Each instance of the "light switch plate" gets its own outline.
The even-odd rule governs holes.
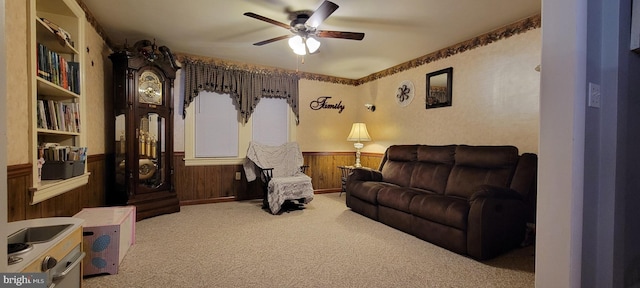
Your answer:
[[[588,87],[588,105],[589,107],[600,108],[601,104],[601,98],[600,85],[593,83],[589,82]]]

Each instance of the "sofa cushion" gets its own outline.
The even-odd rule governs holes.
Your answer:
[[[354,197],[358,198],[368,203],[377,204],[377,198],[378,192],[382,189],[386,187],[397,187],[396,185],[384,182],[364,181],[354,181],[349,183],[349,187],[350,195]]]
[[[420,145],[393,145],[388,148],[386,152],[386,156],[387,160],[396,161],[409,162],[417,160],[417,150]]]
[[[444,193],[448,176],[452,168],[454,161],[454,157],[456,145],[438,146],[430,146],[424,145],[417,148],[417,161],[413,169],[410,183],[410,187],[418,188],[427,190],[442,194]]]
[[[395,184],[400,186],[407,187],[409,186],[414,165],[417,158],[417,150],[420,145],[392,145],[386,150],[384,159],[383,160],[381,172],[383,177],[383,181]]]
[[[416,162],[390,161],[389,159],[384,165],[381,172],[383,177],[383,181],[395,184],[402,187],[410,187],[411,180]]]
[[[462,197],[467,199],[474,193],[478,186],[485,184],[508,188],[519,157],[517,148],[513,146],[472,146],[460,145],[456,148],[455,159],[455,163],[448,178],[445,190],[445,195]]]
[[[409,209],[410,213],[416,216],[433,222],[463,230],[466,230],[469,210],[469,204],[466,200],[454,197],[449,197],[441,195],[434,195],[423,194],[419,195],[415,195],[410,202]]]
[[[422,145],[417,148],[417,161],[422,162],[445,164],[452,165],[454,162],[454,158],[455,152],[457,145],[434,146],[426,145]]]
[[[455,152],[455,164],[458,165],[487,168],[495,168],[512,167],[516,165],[519,156],[517,147],[511,146],[479,146],[457,145]]]
[[[383,188],[378,192],[377,199],[378,204],[384,206],[405,212],[409,214],[409,205],[412,198],[417,195],[423,194],[428,192],[424,191],[420,191],[416,189],[407,188],[403,187],[387,187]]]

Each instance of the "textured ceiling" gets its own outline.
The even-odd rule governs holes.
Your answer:
[[[144,0],[82,0],[114,45],[121,45],[127,41],[130,45],[141,39],[155,40],[159,46],[167,46],[174,52],[210,57],[220,59],[353,79],[358,79],[466,40],[523,19],[541,13],[541,0],[393,0],[333,0],[339,7],[318,29],[361,32],[366,34],[362,41],[320,38],[322,45],[319,53],[302,57],[295,55],[284,40],[254,47],[253,43],[292,33],[284,28],[245,16],[244,12],[252,12],[286,24],[290,22],[286,10],[315,10],[323,1],[317,0]]]

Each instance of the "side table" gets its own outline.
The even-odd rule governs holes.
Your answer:
[[[346,182],[349,175],[355,167],[353,166],[337,166],[341,171],[341,190],[339,195],[340,197],[343,192],[346,192]]]

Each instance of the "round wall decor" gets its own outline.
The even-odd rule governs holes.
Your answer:
[[[396,91],[396,102],[399,106],[404,107],[408,105],[413,101],[415,92],[414,91],[414,87],[413,83],[409,80],[403,80],[399,86]]]

